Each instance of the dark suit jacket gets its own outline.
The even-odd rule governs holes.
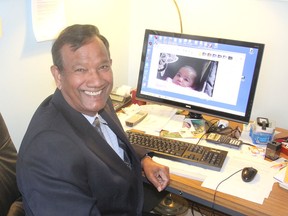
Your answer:
[[[142,149],[137,149],[137,154],[130,144],[115,113],[110,99],[105,108],[98,113],[107,121],[110,127],[115,133],[127,146],[132,162],[132,170],[130,170],[109,145],[95,130],[82,114],[71,108],[64,99],[60,91],[56,90],[54,95],[50,96],[39,106],[32,119],[22,142],[19,152],[17,164],[17,180],[18,186],[23,196],[24,207],[27,216],[33,215],[38,216],[56,216],[115,215],[130,215],[132,216],[141,215],[141,211],[143,202],[143,187],[142,182],[141,167],[139,158],[147,152]]]

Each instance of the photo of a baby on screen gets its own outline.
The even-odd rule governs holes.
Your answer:
[[[159,64],[157,76],[157,79],[164,80],[168,82],[167,88],[174,88],[181,90],[180,86],[184,89],[190,89],[195,91],[204,93],[211,97],[213,96],[213,91],[216,78],[218,62],[205,59],[176,55],[168,53],[160,53],[159,60]],[[170,84],[176,85],[172,87]]]
[[[180,86],[185,87],[189,87],[193,89],[195,89],[196,80],[197,78],[197,74],[196,70],[193,67],[186,65],[180,68],[174,76],[173,78],[167,77],[166,80]]]

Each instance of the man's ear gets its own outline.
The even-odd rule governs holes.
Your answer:
[[[56,85],[59,90],[61,90],[62,86],[61,83],[61,77],[62,79],[61,74],[61,73],[58,68],[57,66],[53,65],[50,67],[50,70],[54,78]]]

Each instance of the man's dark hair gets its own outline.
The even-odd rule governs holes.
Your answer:
[[[64,45],[69,44],[72,50],[75,51],[79,48],[86,44],[96,37],[97,37],[103,42],[107,49],[109,56],[110,54],[109,47],[109,43],[107,39],[102,35],[100,33],[97,27],[93,25],[82,25],[76,24],[66,28],[60,33],[58,37],[55,41],[53,45],[51,50],[52,54],[53,64],[57,66],[60,71],[64,70],[63,69],[63,63],[61,54],[60,50]]]

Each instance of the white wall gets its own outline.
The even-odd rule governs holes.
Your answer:
[[[49,68],[51,60],[49,53],[51,42],[36,43],[32,33],[30,18],[29,14],[30,10],[25,2],[20,0],[0,0],[0,16],[2,23],[2,35],[0,38],[0,63],[1,61],[0,72],[1,76],[0,81],[0,110],[5,120],[15,145],[18,147],[32,115],[36,108],[43,99],[45,95],[51,94],[54,88],[53,81],[50,75]]]
[[[288,100],[286,100],[288,73],[286,65],[288,45],[287,41],[288,35],[288,1],[274,0],[177,0],[182,15],[183,25],[183,33],[216,37],[264,43],[265,49],[251,118],[252,120],[259,116],[268,118],[275,121],[278,127],[288,128],[288,115],[286,114],[288,105]],[[136,3],[133,1],[134,6],[133,17],[138,17],[131,20],[132,38],[133,44],[130,48],[129,59],[130,57],[129,72],[130,74],[129,85],[136,85],[137,75],[139,69],[141,53],[141,46],[136,44],[141,44],[145,27],[146,28],[179,32],[180,30],[176,9],[173,5],[173,1],[161,0],[147,0]]]
[[[113,65],[114,77],[114,86],[118,86],[123,84],[127,84],[128,80],[128,74],[129,40],[130,36],[129,31],[130,7],[130,0],[126,0],[122,1],[114,0],[97,1],[93,0],[66,0],[66,13],[68,24],[73,24],[77,23],[82,24],[93,24],[97,26],[102,34],[109,40]]]
[[[288,75],[285,62],[288,48],[287,40],[288,36],[288,2],[279,0],[177,0],[182,14],[184,33],[260,42],[266,44],[252,115],[252,119],[258,116],[267,117],[276,121],[277,126],[288,128],[288,117],[285,113],[288,103],[285,99],[286,87],[286,82]],[[50,53],[52,41],[36,43],[32,30],[30,4],[30,0],[0,0],[0,18],[2,22],[2,34],[0,41],[1,76],[0,81],[0,111],[5,119],[13,140],[18,148],[30,120],[35,110],[44,98],[54,92],[55,86],[49,68],[52,63]],[[112,54],[115,85],[128,84],[136,88],[144,33],[145,28],[169,31],[180,32],[178,16],[173,0],[107,0],[103,1],[87,0],[65,0],[67,24],[82,23],[95,24],[110,41]]]
[[[50,73],[50,67],[52,63],[52,59],[50,53],[52,42],[36,42],[33,32],[31,20],[30,0],[0,0],[0,18],[2,22],[2,35],[0,38],[0,59],[1,64],[0,71],[1,76],[0,81],[0,110],[5,120],[13,140],[18,149],[29,122],[34,112],[39,105],[46,97],[54,92],[55,88],[54,81]],[[68,24],[83,23],[93,24],[99,27],[100,31],[107,37],[110,42],[111,48],[111,54],[113,59],[114,81],[115,86],[127,84],[128,80],[128,58],[129,36],[130,0],[121,1],[115,0],[96,1],[94,0],[66,0],[65,4]]]

